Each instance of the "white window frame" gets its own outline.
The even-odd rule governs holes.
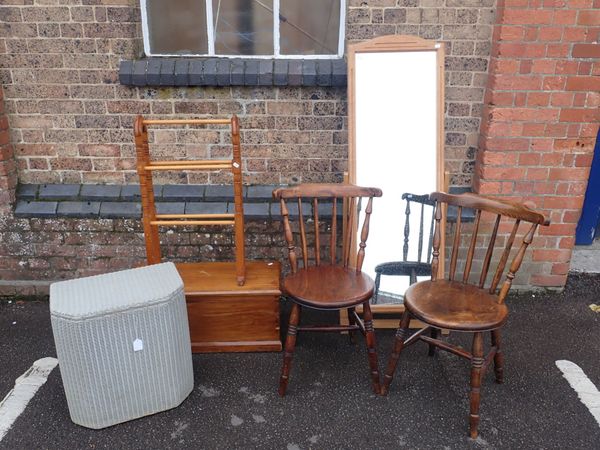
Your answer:
[[[280,32],[279,28],[280,24],[279,18],[280,4],[280,0],[273,0],[273,43],[274,53],[270,55],[233,55],[219,54],[215,53],[212,4],[212,0],[205,0],[206,4],[207,35],[208,41],[208,53],[204,54],[151,53],[150,48],[149,30],[146,4],[146,0],[140,0],[144,49],[146,56],[153,56],[184,57],[212,57],[256,59],[335,59],[342,58],[344,54],[345,28],[346,14],[346,0],[340,0],[340,14],[338,44],[338,50],[337,54],[316,54],[294,55],[280,55]]]

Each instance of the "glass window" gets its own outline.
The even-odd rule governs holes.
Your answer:
[[[337,54],[339,40],[340,0],[305,0],[301,1],[291,0],[281,0],[280,7],[280,48],[281,54],[301,54],[305,55],[320,54]]]
[[[206,4],[204,0],[146,0],[146,12],[150,52],[154,54],[205,54],[208,50],[208,42],[206,30]]]
[[[334,58],[343,56],[343,40],[346,0],[141,0],[145,51],[150,56],[186,55],[209,56],[242,56],[300,58],[309,55],[314,58]]]

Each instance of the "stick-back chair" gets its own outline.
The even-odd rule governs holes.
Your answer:
[[[420,195],[405,193],[400,197],[406,202],[405,215],[405,221],[403,231],[404,236],[401,261],[392,261],[379,264],[375,267],[375,290],[372,303],[378,305],[379,299],[381,276],[408,276],[410,285],[416,283],[418,276],[431,276],[431,251],[433,241],[435,202],[429,198],[429,194]],[[413,208],[419,204],[418,236],[411,232],[411,215],[414,215],[411,206],[411,202]],[[409,247],[413,249],[416,245],[416,253],[412,252],[409,260]]]
[[[361,270],[364,259],[373,199],[382,195],[381,189],[343,184],[307,184],[293,187],[276,189],[272,196],[280,202],[285,238],[287,244],[290,273],[282,280],[282,292],[293,302],[288,327],[279,390],[281,396],[285,395],[288,382],[297,333],[301,331],[327,331],[331,332],[348,331],[360,331],[365,335],[373,387],[377,394],[380,390],[380,383],[372,315],[369,304],[374,288],[374,281]],[[298,326],[302,307],[326,310],[349,310],[349,325]],[[360,232],[356,240],[351,233],[341,233],[341,222],[355,225]],[[362,304],[364,309],[364,321],[357,314],[354,307]],[[297,225],[292,226],[291,213],[298,218]],[[358,252],[352,252],[350,248],[358,242]],[[295,235],[299,235],[300,247],[296,248]],[[309,243],[309,228],[313,230],[312,243]],[[343,214],[341,202],[347,205]]]
[[[538,226],[550,224],[545,217],[532,209],[528,205],[488,198],[473,194],[452,195],[435,191],[430,198],[437,203],[432,258],[432,280],[419,282],[409,287],[404,298],[405,311],[396,334],[392,352],[385,374],[382,393],[387,394],[400,354],[405,347],[419,340],[429,343],[429,354],[433,355],[435,347],[471,360],[470,393],[470,437],[476,438],[478,433],[481,380],[493,361],[494,365],[496,382],[503,383],[503,358],[500,329],[507,319],[508,311],[505,300],[517,272],[522,264],[525,252],[532,240]],[[442,211],[448,211],[450,206],[456,208],[457,214],[447,277],[438,273],[440,249]],[[462,213],[465,208],[473,209],[475,218],[468,244],[462,277],[457,275],[458,256],[465,227],[462,222]],[[470,351],[436,338],[439,328],[473,333],[472,347]],[[489,233],[488,245],[480,249],[485,251],[482,261],[473,264],[477,243]],[[408,323],[413,316],[428,325],[408,337]],[[497,241],[504,246],[495,269],[491,271],[493,255]],[[522,236],[502,284],[499,288],[514,243],[518,242],[517,235]],[[490,332],[491,346],[486,356],[484,353],[483,335]],[[481,270],[478,277],[471,274],[473,268],[481,262]],[[431,337],[423,334],[428,330],[433,330]],[[525,225],[523,232],[519,232],[520,225]]]

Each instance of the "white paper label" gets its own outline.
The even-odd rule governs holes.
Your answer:
[[[233,165],[235,168],[239,168],[241,166],[236,162],[234,162]]]
[[[140,339],[138,338],[133,341],[133,348],[134,352],[140,351],[143,350],[143,341]]]

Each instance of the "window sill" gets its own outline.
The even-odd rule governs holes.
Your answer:
[[[266,59],[192,58],[148,57],[143,59],[121,61],[119,71],[119,84],[131,86],[205,86],[331,86],[342,87],[347,85],[347,68],[345,59],[287,59]]]

